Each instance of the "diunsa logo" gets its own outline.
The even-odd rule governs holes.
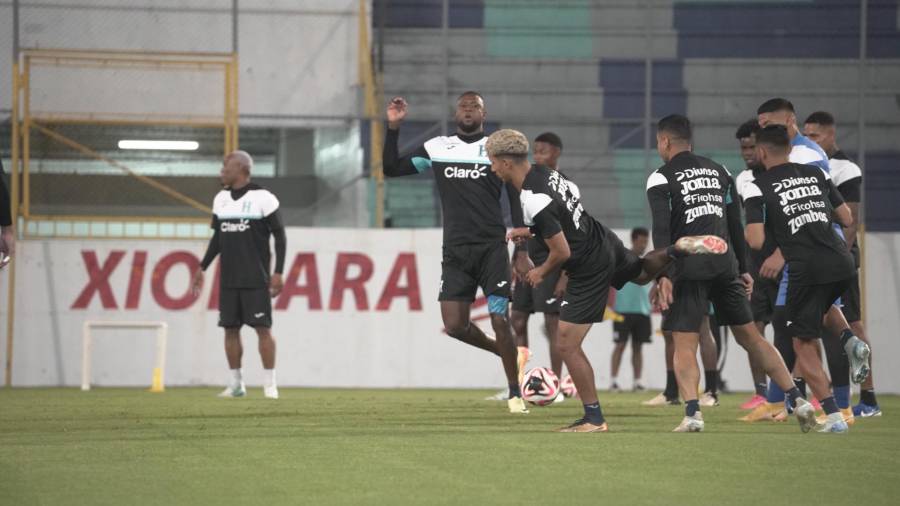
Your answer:
[[[460,168],[456,166],[449,166],[444,169],[445,177],[449,179],[471,179],[476,180],[482,177],[486,177],[488,165],[481,165],[476,163],[473,168]]]

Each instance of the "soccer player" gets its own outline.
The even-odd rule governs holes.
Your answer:
[[[507,315],[510,295],[510,262],[500,201],[503,182],[492,173],[485,149],[486,138],[483,126],[487,112],[481,95],[470,90],[457,98],[455,117],[457,128],[456,135],[432,138],[405,156],[400,157],[398,147],[399,129],[407,114],[409,104],[401,97],[393,98],[387,109],[388,127],[384,144],[383,163],[385,177],[396,177],[416,174],[432,169],[442,204],[444,224],[442,275],[439,298],[444,327],[450,337],[500,356],[509,388],[508,407],[511,413],[528,413],[520,392],[516,347]],[[470,307],[480,286],[487,297],[491,323],[497,339],[489,337],[470,320]],[[507,190],[514,224],[521,222],[521,207],[518,200],[518,192]]]
[[[797,416],[804,433],[816,425],[814,410],[794,385],[790,374],[776,349],[761,336],[754,325],[748,297],[752,290],[752,278],[747,271],[739,199],[734,182],[725,168],[711,160],[692,153],[692,129],[689,119],[680,115],[669,115],[658,122],[657,149],[665,164],[648,177],[647,194],[653,218],[653,241],[655,246],[664,247],[686,237],[707,234],[714,235],[732,246],[726,254],[717,256],[684,257],[676,261],[672,281],[665,272],[658,278],[658,296],[662,309],[669,311],[663,329],[672,331],[675,348],[674,366],[680,390],[685,403],[685,416],[674,432],[699,432],[705,428],[698,400],[699,372],[696,359],[701,322],[712,301],[718,324],[730,326],[737,342],[760,362],[769,376],[780,385],[791,392]]]
[[[762,249],[766,234],[772,234],[788,263],[787,275],[789,279],[785,308],[788,333],[792,337],[796,356],[796,367],[821,403],[827,417],[818,430],[822,432],[837,433],[847,432],[848,426],[837,405],[819,356],[817,339],[822,335],[823,319],[836,300],[849,288],[855,272],[854,263],[846,244],[833,228],[834,218],[846,227],[852,223],[851,213],[827,172],[813,166],[788,162],[791,144],[787,129],[779,124],[763,128],[757,135],[757,153],[767,172],[744,187],[747,211],[746,239],[753,249]],[[843,334],[840,341],[848,353],[852,353],[850,338],[853,334]]]
[[[558,378],[562,379],[562,358],[559,354],[556,345],[556,337],[559,319],[559,307],[568,279],[564,272],[557,271],[546,278],[540,285],[533,287],[522,277],[517,277],[513,293],[511,317],[511,321],[519,350],[518,358],[530,357],[528,333],[528,321],[531,313],[537,312],[543,313],[545,332],[550,344],[550,356],[551,368]],[[553,170],[559,170],[559,161],[562,151],[562,142],[559,136],[551,132],[539,134],[535,139],[533,146],[533,159],[536,164],[543,165]],[[533,238],[523,245],[517,245],[517,251],[525,250],[534,266],[540,266],[546,260],[548,252],[541,242]]]
[[[243,324],[255,328],[264,372],[264,397],[277,400],[278,394],[275,370],[276,344],[271,332],[272,322],[272,308],[271,299],[279,294],[283,288],[282,274],[285,260],[286,240],[278,199],[269,191],[250,181],[253,161],[250,155],[243,151],[234,151],[225,157],[221,173],[222,190],[214,197],[212,227],[214,232],[200,266],[194,275],[193,286],[195,293],[203,286],[204,272],[216,257],[220,255],[219,323],[225,330],[225,351],[231,374],[230,383],[218,396],[230,398],[246,396],[246,390],[242,375],[241,365],[243,352],[240,331]],[[275,262],[274,273],[270,275],[271,264],[270,236],[274,236]]]
[[[0,162],[0,270],[9,262],[9,258],[14,254],[15,242],[14,224],[12,223],[11,204],[9,193],[4,180],[2,162]]]
[[[824,336],[823,342],[832,378],[835,396],[839,406],[845,406],[842,413],[851,425],[853,414],[850,408],[850,378],[859,383],[865,379],[869,372],[868,346],[852,334],[852,330],[847,322],[837,303],[829,310],[825,325],[830,332]],[[761,104],[757,111],[759,126],[780,125],[786,127],[791,143],[790,162],[815,165],[825,172],[831,172],[827,155],[817,144],[799,132],[793,103],[783,98],[773,98]],[[788,275],[783,256],[779,248],[775,248],[773,254],[765,260],[760,269],[761,276],[775,279],[781,272],[781,278],[773,322],[776,346],[782,353],[789,367],[793,366],[795,354],[789,335],[785,329],[784,307],[788,286]],[[779,386],[770,382],[766,405],[761,406],[745,418],[751,421],[770,416],[780,419],[784,418],[782,405],[785,395]],[[836,337],[850,333],[853,352],[847,355]],[[835,224],[836,230],[843,236],[840,225]]]
[[[569,283],[560,308],[560,321],[557,339],[560,352],[584,404],[584,417],[559,431],[564,432],[606,432],[608,428],[597,397],[593,369],[582,348],[582,343],[593,323],[602,321],[610,284],[620,289],[626,282],[646,283],[670,263],[670,256],[698,253],[723,253],[728,245],[719,238],[707,236],[683,238],[673,246],[651,252],[643,258],[626,249],[615,234],[586,213],[581,203],[579,188],[559,172],[542,166],[532,166],[528,159],[528,142],[524,135],[515,130],[501,130],[491,135],[486,145],[492,171],[520,191],[524,223],[531,228],[515,228],[508,236],[517,243],[536,235],[549,250],[547,259],[541,266],[530,269],[526,274],[526,280],[536,287],[551,273],[562,268],[569,274]]]
[[[760,276],[759,271],[765,260],[771,256],[775,248],[772,238],[768,237],[764,246],[760,251],[750,249],[748,267],[754,282],[751,297],[751,308],[754,321],[761,335],[765,336],[765,329],[772,321],[780,274],[775,279]],[[745,163],[745,169],[736,176],[735,181],[738,194],[743,198],[743,187],[747,182],[751,182],[766,169],[756,159],[756,146],[755,135],[760,129],[758,119],[751,119],[740,125],[734,135],[739,143],[741,157]],[[755,392],[753,397],[741,405],[741,409],[754,409],[766,402],[767,382],[765,373],[760,364],[756,363],[752,355],[748,355]]]
[[[850,288],[841,298],[843,305],[841,309],[854,334],[867,343],[871,350],[871,343],[867,337],[861,313],[861,297],[858,273],[861,253],[857,236],[861,195],[862,174],[858,165],[853,162],[841,151],[836,142],[836,126],[834,118],[829,112],[817,111],[808,116],[804,123],[804,134],[819,145],[828,154],[832,180],[852,213],[853,224],[843,230],[857,269],[857,275],[851,282]],[[869,377],[861,384],[860,403],[853,407],[852,411],[855,416],[868,417],[882,415],[875,394],[873,375],[870,370]]]
[[[622,357],[629,340],[631,340],[633,377],[633,391],[641,391],[645,390],[641,380],[643,360],[642,353],[642,344],[650,343],[652,330],[650,315],[650,284],[640,285],[628,282],[616,294],[614,306],[614,311],[623,317],[622,321],[613,321],[614,339],[614,347],[611,359],[611,383],[610,390],[616,392],[621,390],[617,380]],[[638,257],[643,256],[649,244],[649,231],[641,226],[631,230],[631,251]]]

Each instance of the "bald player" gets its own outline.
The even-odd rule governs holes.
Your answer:
[[[278,394],[275,372],[275,341],[272,335],[272,308],[271,299],[281,292],[283,285],[282,277],[286,247],[285,232],[279,209],[279,201],[271,192],[250,181],[253,161],[250,155],[243,151],[234,151],[225,157],[220,173],[223,189],[214,197],[212,227],[214,232],[203,260],[193,279],[193,289],[196,294],[202,287],[205,271],[218,254],[220,256],[219,326],[225,328],[225,349],[231,376],[228,386],[218,396],[227,398],[244,397],[246,393],[241,367],[243,351],[240,334],[241,326],[246,325],[255,328],[259,341],[259,350],[264,370],[264,397],[277,400]],[[274,273],[270,274],[271,265],[270,236],[274,236],[276,258]]]

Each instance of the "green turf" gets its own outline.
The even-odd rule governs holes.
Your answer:
[[[643,408],[638,403],[648,395],[601,395],[612,432],[607,434],[556,434],[550,430],[575,418],[580,410],[575,401],[547,408],[533,408],[529,416],[506,415],[504,403],[481,401],[486,391],[396,391],[283,389],[281,401],[265,401],[257,388],[246,399],[220,400],[212,389],[171,389],[162,395],[127,389],[99,389],[86,393],[71,389],[0,389],[0,505],[50,504],[213,504],[393,504],[598,504],[813,504],[894,504],[900,492],[896,460],[900,452],[900,417],[890,416],[859,421],[848,435],[801,434],[795,423],[749,425],[735,421],[742,396],[725,397],[721,407],[704,410],[708,430],[701,434],[669,434],[682,415],[678,408]],[[900,413],[900,398],[879,398],[887,413]]]

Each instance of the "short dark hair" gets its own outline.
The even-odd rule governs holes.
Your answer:
[[[468,90],[459,95],[457,99],[457,102],[463,98],[469,96],[475,96],[483,100],[484,100],[484,98],[479,92],[472,90]]]
[[[631,237],[632,241],[639,237],[649,237],[650,234],[648,229],[644,227],[636,227],[631,230]]]
[[[807,124],[817,124],[825,126],[831,126],[835,125],[835,121],[834,117],[831,113],[824,111],[816,111],[807,117],[804,123]]]
[[[561,150],[563,149],[563,145],[560,137],[556,134],[552,132],[546,132],[542,133],[535,138],[534,142],[543,142],[549,144],[558,148]]]
[[[780,148],[787,152],[790,148],[790,138],[786,127],[779,125],[770,125],[761,129],[756,135],[756,141],[758,145],[761,144],[771,147]]]
[[[685,116],[677,114],[673,114],[662,118],[658,123],[657,130],[660,134],[664,132],[671,135],[673,138],[685,141],[690,142],[692,138],[692,126],[690,120]]]
[[[745,122],[739,126],[735,134],[735,138],[739,140],[744,138],[748,138],[757,133],[760,129],[760,127],[757,119],[750,119]]]
[[[786,111],[795,112],[793,104],[785,98],[772,98],[761,104],[757,110],[757,114],[770,113],[780,111]]]

